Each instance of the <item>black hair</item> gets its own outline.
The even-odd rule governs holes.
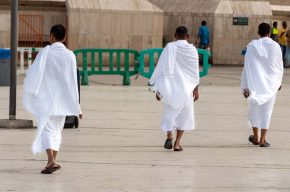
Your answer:
[[[205,26],[207,23],[204,19],[201,23],[202,26]]]
[[[64,26],[60,24],[59,24],[52,26],[52,27],[50,31],[50,34],[53,35],[56,41],[63,41],[65,37],[66,33],[66,30]]]
[[[185,39],[188,34],[188,29],[184,26],[179,26],[176,30],[175,34],[177,38],[180,38]]]
[[[269,24],[267,23],[261,23],[258,28],[258,33],[261,37],[265,37],[269,35],[270,33],[270,28],[271,28]]]
[[[288,22],[284,21],[282,23],[283,28],[287,28],[287,23]]]
[[[276,21],[273,22],[273,27],[277,28],[278,24],[278,22]]]

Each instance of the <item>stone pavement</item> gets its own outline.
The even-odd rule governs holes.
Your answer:
[[[82,87],[81,99],[84,116],[79,129],[66,129],[63,133],[63,143],[59,157],[59,162],[62,166],[61,170],[51,175],[41,175],[40,171],[46,163],[46,157],[44,153],[33,157],[30,148],[36,129],[16,130],[0,129],[0,191],[39,192],[128,192],[221,192],[290,192],[290,90],[290,71],[286,69],[283,90],[279,93],[275,107],[268,139],[271,144],[271,148],[261,148],[250,145],[247,140],[251,132],[246,120],[247,105],[239,90],[240,67],[215,67],[210,70],[210,75],[202,79],[200,90],[201,97],[195,106],[197,127],[195,131],[185,133],[183,141],[184,152],[167,151],[162,148],[166,136],[159,129],[159,122],[161,114],[162,105],[155,100],[153,93],[149,92],[144,79],[140,78],[129,87],[120,86],[121,78],[109,76],[98,76],[92,77],[90,86]],[[8,118],[8,88],[0,86],[0,119]],[[22,81],[20,76],[18,90],[18,101],[17,114],[18,118],[33,118],[24,111],[21,105]]]

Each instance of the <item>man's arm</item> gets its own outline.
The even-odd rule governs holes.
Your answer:
[[[248,88],[248,83],[247,76],[246,72],[247,74],[247,65],[250,61],[249,60],[249,53],[251,53],[251,47],[247,46],[246,50],[248,51],[245,53],[245,57],[244,66],[241,76],[241,90],[244,97],[247,98],[250,96],[250,92]]]
[[[250,92],[249,89],[243,89],[243,94],[245,98],[248,98],[250,96]]]
[[[243,69],[241,80],[241,84],[242,92],[245,98],[248,98],[250,94],[250,92],[248,88],[246,87],[248,87],[247,83],[247,79],[245,69]]]
[[[75,90],[78,97],[79,104],[80,110],[79,114],[79,118],[82,119],[83,115],[81,108],[80,101],[80,76],[77,66],[77,62],[76,57],[73,52],[71,52],[72,66],[72,70],[74,78],[74,84],[76,89]]]
[[[199,86],[198,84],[193,91],[193,94],[194,102],[198,100],[199,98],[199,88],[198,90]]]
[[[286,29],[285,31],[281,30],[280,33],[279,37],[281,37],[286,33]]]
[[[162,97],[158,91],[156,93],[156,98],[159,102],[162,98]]]

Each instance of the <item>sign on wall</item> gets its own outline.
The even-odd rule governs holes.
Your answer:
[[[249,21],[248,17],[233,17],[233,25],[248,25],[248,21]]]

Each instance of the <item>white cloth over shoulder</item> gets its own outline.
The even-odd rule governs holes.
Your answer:
[[[57,42],[49,46],[47,46],[39,52],[35,60],[27,72],[24,82],[24,89],[23,104],[25,109],[41,120],[38,124],[38,134],[33,145],[33,153],[40,152],[41,146],[39,146],[40,141],[37,139],[41,139],[42,132],[51,116],[58,116],[79,115],[80,113],[79,97],[78,92],[76,60],[75,56],[72,51],[68,50],[62,43]]]
[[[160,57],[156,67],[149,82],[153,87],[153,89],[161,94],[163,102],[173,108],[177,109],[183,107],[192,97],[192,92],[199,83],[199,73],[198,54],[196,48],[185,40],[179,40],[174,42],[168,43],[164,49]]]
[[[247,47],[247,51],[245,57],[245,61],[241,79],[241,89],[249,89],[250,93],[248,100],[257,102],[260,106],[272,99],[276,94],[282,82],[283,74],[284,69],[283,68],[282,54],[280,46],[274,41],[270,37],[265,37],[257,40],[253,40]]]

